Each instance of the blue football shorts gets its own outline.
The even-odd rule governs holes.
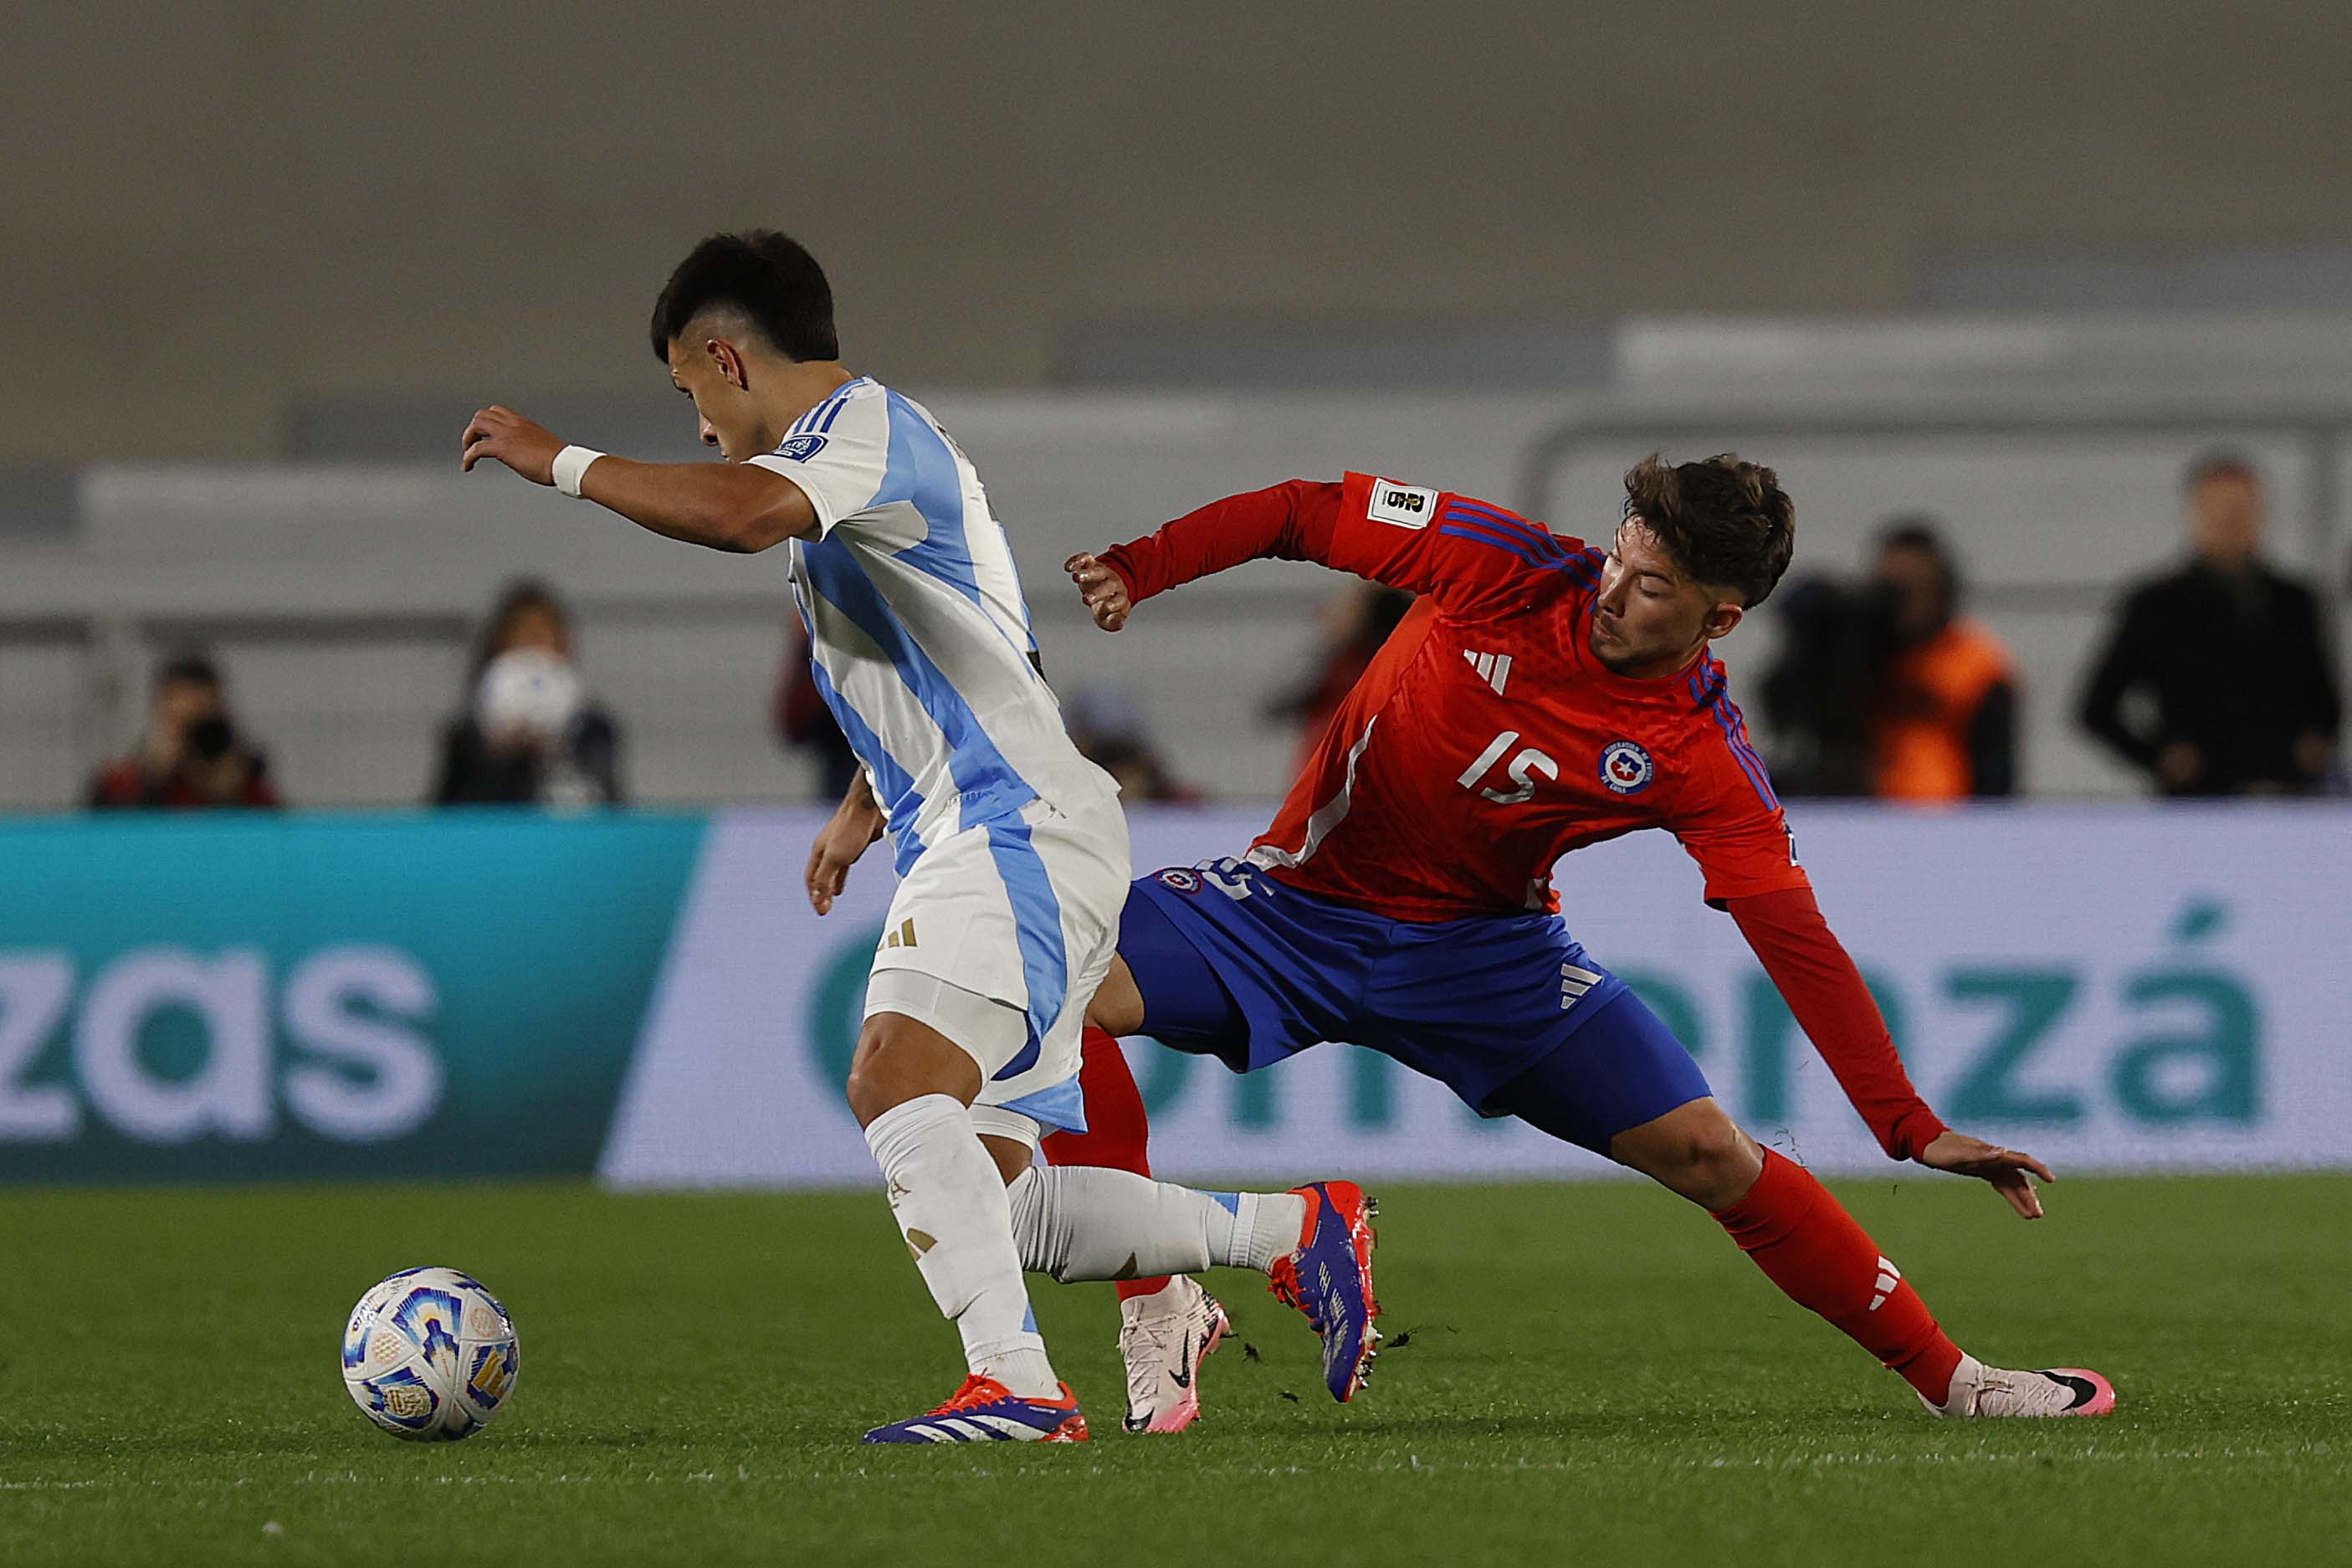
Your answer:
[[[1444,1083],[1481,1114],[1517,1116],[1553,1135],[1606,1155],[1612,1136],[1711,1093],[1691,1054],[1622,981],[1592,961],[1559,915],[1535,911],[1429,922],[1399,921],[1284,886],[1245,862],[1227,859],[1160,871],[1132,883],[1118,943],[1144,998],[1144,1033],[1176,1049],[1216,1056],[1235,1072],[1250,1072],[1328,1040],[1370,1047]]]

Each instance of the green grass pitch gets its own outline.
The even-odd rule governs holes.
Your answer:
[[[1840,1336],[1784,1301],[1700,1214],[1639,1184],[1384,1189],[1380,1278],[1391,1345],[1373,1385],[1349,1408],[1322,1394],[1307,1328],[1242,1275],[1213,1275],[1258,1358],[1230,1343],[1203,1373],[1208,1418],[1181,1438],[1124,1436],[1110,1289],[1033,1280],[1041,1322],[1098,1433],[1086,1447],[862,1448],[861,1428],[936,1403],[961,1365],[875,1195],[614,1195],[571,1184],[5,1193],[0,1207],[0,1561],[12,1565],[131,1563],[1565,1563],[1667,1564],[2352,1563],[2352,1320],[2343,1287],[2352,1177],[2070,1181],[2052,1190],[2050,1220],[2025,1226],[1973,1184],[1900,1172],[1842,1192],[1964,1345],[2013,1364],[2091,1363],[2115,1377],[2124,1403],[2106,1421],[1939,1424]],[[440,1262],[480,1274],[514,1311],[525,1353],[520,1395],[493,1429],[460,1445],[403,1445],[369,1427],[340,1389],[334,1350],[349,1303],[387,1271]]]

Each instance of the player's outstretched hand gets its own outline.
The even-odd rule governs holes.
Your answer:
[[[1069,558],[1064,564],[1099,628],[1111,633],[1121,629],[1132,610],[1128,586],[1117,572],[1091,553],[1079,553]]]
[[[879,813],[870,809],[859,810],[845,803],[816,836],[806,868],[804,883],[814,910],[819,916],[826,915],[845,886],[848,871],[881,833],[883,819]]]
[[[462,471],[470,471],[478,461],[488,457],[502,463],[520,476],[541,485],[554,485],[552,463],[566,444],[543,427],[507,407],[494,405],[479,410],[467,426],[463,440]]]
[[[1917,1155],[1918,1162],[1932,1168],[1984,1180],[1993,1186],[2022,1219],[2042,1218],[2043,1208],[2032,1184],[2033,1177],[2046,1183],[2056,1179],[2048,1165],[2029,1153],[1995,1145],[1948,1129]]]

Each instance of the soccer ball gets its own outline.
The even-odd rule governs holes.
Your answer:
[[[361,1298],[350,1315],[341,1343],[341,1369],[346,1391],[362,1411],[380,1427],[404,1440],[453,1440],[466,1437],[488,1423],[509,1402],[520,1378],[520,1351],[515,1330],[503,1306],[480,1282],[453,1268],[409,1268],[382,1280]]]

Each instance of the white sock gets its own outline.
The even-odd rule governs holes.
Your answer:
[[[1269,1271],[1276,1261],[1298,1248],[1307,1218],[1307,1199],[1294,1193],[1286,1193],[1230,1194],[1237,1198],[1234,1266],[1248,1268],[1262,1272]]]
[[[1243,1267],[1263,1272],[1297,1247],[1306,1214],[1305,1199],[1292,1194],[1203,1193],[1106,1167],[1032,1167],[1009,1188],[1014,1239],[1024,1265],[1064,1282],[1129,1279],[1194,1272],[1212,1266]]]
[[[950,1095],[931,1094],[906,1101],[873,1121],[865,1136],[884,1175],[894,1217],[939,1308],[958,1327],[971,1372],[995,1378],[1018,1396],[1052,1398],[1059,1387],[1030,1312],[1003,1182],[978,1137],[967,1109]]]

